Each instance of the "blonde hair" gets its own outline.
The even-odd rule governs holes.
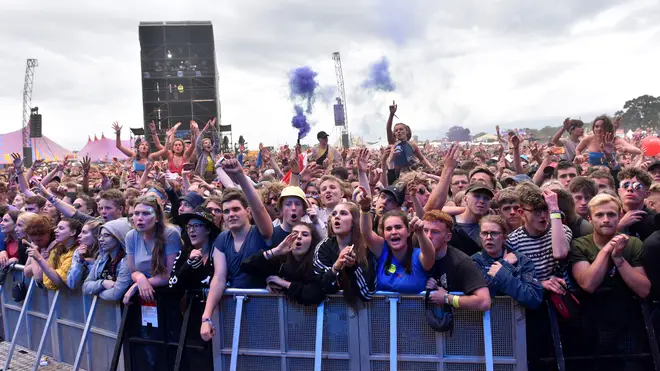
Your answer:
[[[658,182],[654,183],[650,186],[649,191],[650,195],[652,193],[660,193],[660,183],[656,183]]]
[[[600,193],[591,199],[588,204],[589,212],[590,216],[592,213],[594,208],[601,205],[612,202],[616,204],[618,213],[620,216],[622,209],[622,203],[619,198],[606,193]]]

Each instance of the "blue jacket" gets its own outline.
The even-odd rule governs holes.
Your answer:
[[[537,280],[533,263],[529,258],[524,255],[514,251],[514,253],[519,261],[513,265],[504,260],[503,258],[495,259],[490,256],[483,250],[471,256],[473,260],[482,272],[487,282],[491,296],[502,294],[510,296],[522,305],[533,309],[538,307],[541,303],[543,299],[543,289],[541,283]],[[497,260],[502,266],[494,277],[487,274],[491,266]]]

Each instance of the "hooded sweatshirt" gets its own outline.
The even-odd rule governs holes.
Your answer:
[[[121,299],[128,288],[132,285],[132,281],[129,267],[125,256],[117,263],[116,273],[111,280],[115,281],[115,285],[110,289],[104,289],[103,284],[104,279],[101,276],[105,266],[112,259],[110,254],[101,252],[99,257],[91,268],[89,273],[83,285],[83,293],[90,295],[97,295],[102,299],[116,301]],[[126,249],[125,240],[126,234],[133,228],[125,217],[105,223],[101,228],[101,233],[105,230],[114,236],[120,243],[122,252]]]

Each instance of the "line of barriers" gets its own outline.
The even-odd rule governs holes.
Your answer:
[[[5,339],[12,339],[9,353],[4,361],[4,371],[9,368],[14,347],[18,344],[37,352],[33,369],[37,370],[41,354],[49,355],[55,360],[71,364],[74,370],[145,370],[139,362],[151,359],[159,362],[159,370],[175,370],[210,369],[203,366],[204,362],[212,363],[214,370],[232,371],[237,370],[265,371],[278,370],[429,370],[460,371],[467,370],[504,371],[527,370],[524,309],[508,297],[494,297],[491,311],[484,313],[460,309],[455,312],[453,333],[435,333],[425,321],[423,296],[380,292],[363,308],[355,310],[346,303],[341,295],[332,295],[318,307],[305,307],[264,290],[228,289],[223,298],[222,309],[213,316],[217,331],[212,343],[203,343],[199,337],[200,316],[203,305],[196,295],[187,296],[182,305],[177,305],[177,299],[158,292],[158,327],[141,326],[140,305],[128,305],[123,313],[120,305],[83,295],[78,291],[46,291],[30,280],[26,297],[21,304],[12,301],[11,290],[14,280],[21,280],[22,272],[13,272],[2,287],[2,311]]]

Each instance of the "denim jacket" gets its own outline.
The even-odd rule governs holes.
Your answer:
[[[85,260],[81,263],[78,251],[76,250],[73,255],[72,263],[67,275],[66,284],[70,289],[74,290],[80,287],[81,283],[85,280],[86,276],[94,262],[89,262]]]
[[[513,265],[501,258],[495,259],[490,256],[483,250],[471,256],[477,266],[482,272],[487,282],[491,296],[498,294],[502,294],[510,296],[522,305],[526,307],[534,309],[540,305],[543,299],[543,289],[541,283],[537,280],[533,263],[529,258],[524,255],[517,252],[513,251],[519,261]],[[494,277],[487,274],[491,266],[495,261],[499,262],[502,266]]]
[[[83,293],[89,295],[98,295],[100,299],[114,301],[120,300],[128,289],[133,283],[127,261],[126,256],[121,259],[117,266],[114,288],[108,289],[103,288],[103,280],[101,276],[103,269],[110,258],[110,254],[106,253],[101,253],[91,268],[89,273],[83,284],[82,289]]]

